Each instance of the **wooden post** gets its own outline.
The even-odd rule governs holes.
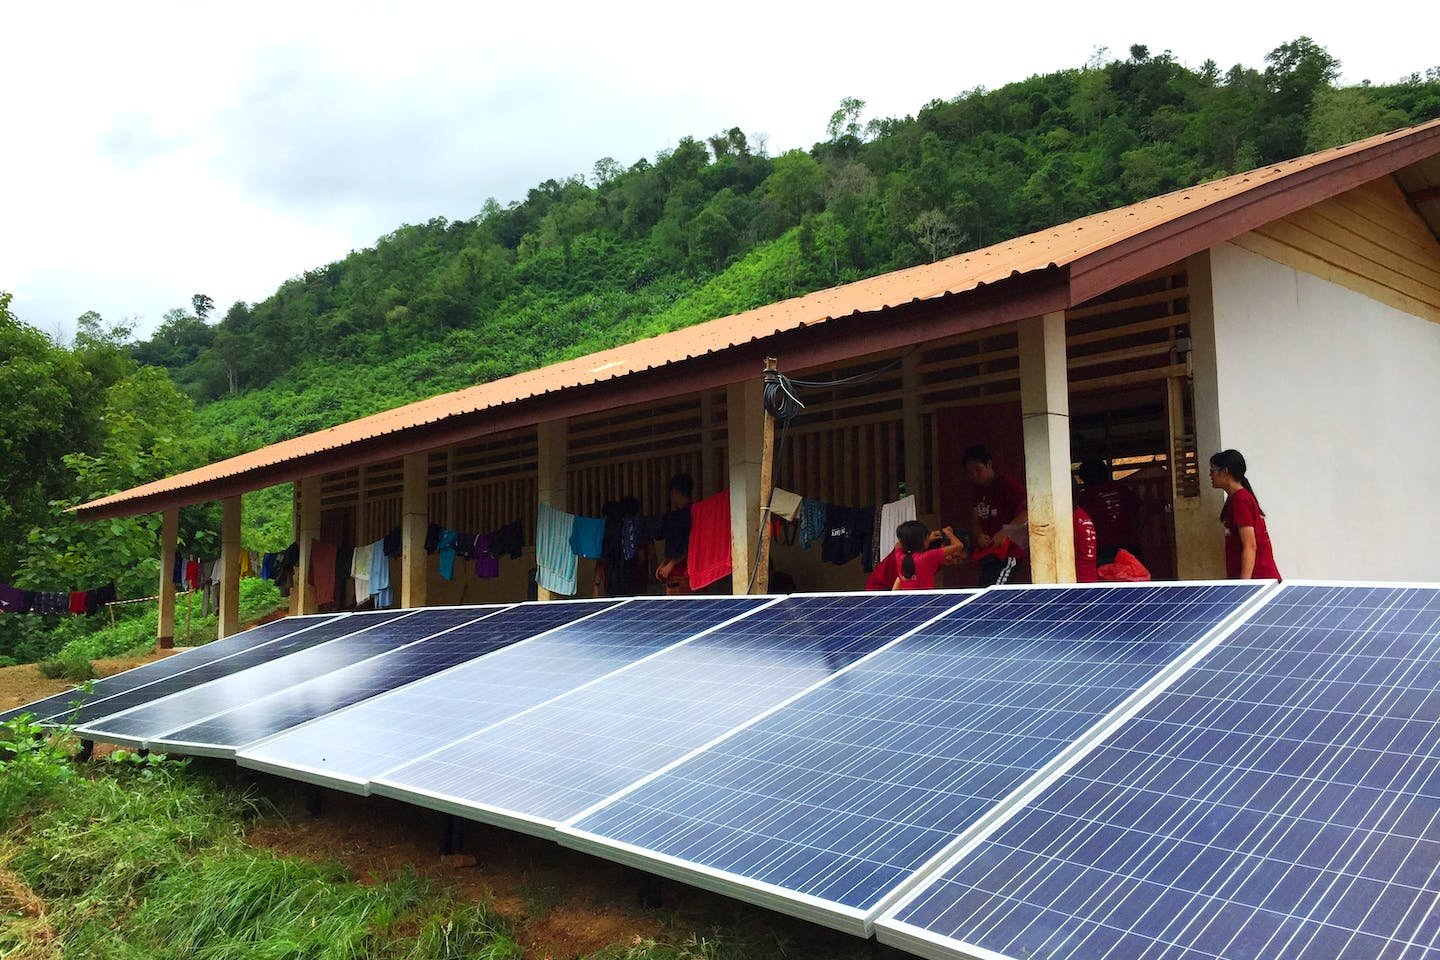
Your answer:
[[[568,420],[562,419],[537,424],[537,503],[544,503],[558,510],[567,510],[567,474],[566,469],[568,433]],[[537,598],[542,601],[556,599],[557,595],[543,587],[538,587]]]
[[[299,548],[299,560],[292,589],[292,611],[300,615],[317,613],[316,591],[309,581],[309,577],[312,560],[312,543],[320,537],[321,477],[309,477],[296,482],[296,488],[299,492],[299,505],[296,537]]]
[[[171,649],[174,645],[176,592],[173,577],[174,564],[177,547],[179,519],[178,506],[163,510],[160,537],[160,569],[158,599],[157,644],[158,649]]]
[[[222,500],[221,565],[218,636],[222,639],[239,631],[239,555],[241,548],[241,498],[237,496]]]
[[[427,600],[427,556],[424,550],[424,543],[428,521],[428,472],[429,454],[421,452],[404,457],[402,504],[402,552],[401,605],[406,608],[425,607]]]
[[[773,491],[775,428],[775,419],[768,408],[764,408],[762,391],[762,442],[759,484],[759,502],[761,509],[759,529],[760,541],[753,586],[749,591],[758,594],[768,594],[769,580],[768,574],[771,544],[769,507]],[[766,374],[778,371],[777,358],[767,357],[765,361]]]
[[[1224,534],[1218,519],[1225,497],[1224,492],[1210,488],[1206,472],[1209,456],[1224,448],[1220,430],[1217,340],[1212,272],[1209,251],[1187,258],[1186,267],[1190,318],[1192,393],[1196,442],[1200,473],[1199,496],[1182,504],[1177,498],[1175,517],[1177,579],[1211,579],[1224,577]]]
[[[747,591],[756,560],[757,543],[761,514],[761,471],[763,456],[764,428],[763,380],[756,379],[727,386],[727,433],[732,552],[732,593],[743,596]]]
[[[929,513],[930,502],[925,497],[928,477],[924,461],[925,447],[920,409],[920,352],[915,350],[902,357],[902,442],[904,454],[904,468],[903,477],[907,493],[915,497],[917,514]],[[886,491],[886,499],[893,499],[896,491]]]
[[[1031,572],[1034,583],[1074,583],[1075,577],[1067,356],[1064,312],[1055,312],[1019,321],[1019,369],[1025,460]]]

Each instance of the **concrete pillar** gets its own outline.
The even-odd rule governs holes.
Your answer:
[[[239,555],[241,548],[241,498],[236,496],[222,500],[221,551],[221,572],[219,606],[219,637],[224,638],[239,631]]]
[[[173,579],[174,562],[177,549],[179,518],[178,506],[163,510],[160,537],[160,569],[158,599],[157,643],[158,649],[168,649],[174,647],[176,591]]]
[[[1206,251],[1188,258],[1186,262],[1190,320],[1192,396],[1199,476],[1199,498],[1175,499],[1175,521],[1177,577],[1181,579],[1220,579],[1225,575],[1223,529],[1218,519],[1225,500],[1224,492],[1210,488],[1207,470],[1209,457],[1224,448],[1220,427],[1217,344],[1210,254]]]
[[[920,409],[920,352],[916,350],[906,355],[902,361],[902,440],[904,451],[904,479],[908,493],[915,496],[918,513],[928,513],[932,506],[926,495],[928,472],[924,457],[925,448]],[[938,503],[932,508],[938,511]]]
[[[763,382],[757,370],[754,380],[727,386],[727,419],[728,471],[731,521],[733,594],[746,594],[754,570],[761,513],[761,470],[763,450],[764,408]]]
[[[401,605],[406,608],[424,607],[427,601],[427,555],[423,549],[428,523],[428,453],[417,453],[404,457],[402,504],[402,550]]]
[[[292,612],[299,615],[315,614],[318,608],[315,589],[308,581],[312,559],[312,544],[320,536],[320,497],[321,477],[311,477],[297,481],[295,485],[299,499],[296,527],[296,541],[299,547],[299,561],[292,590]]]
[[[1020,387],[1027,490],[1031,573],[1034,583],[1073,583],[1075,579],[1069,409],[1065,319],[1062,311],[1022,320],[1018,325]]]
[[[538,501],[560,510],[568,510],[567,466],[568,420],[561,419],[537,424],[537,487]],[[538,587],[537,596],[541,601],[556,599],[558,595],[543,587]]]

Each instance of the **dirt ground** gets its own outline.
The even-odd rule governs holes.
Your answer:
[[[662,882],[659,908],[641,905],[643,873],[562,847],[553,842],[471,822],[464,823],[461,850],[475,859],[475,866],[455,867],[441,862],[442,816],[385,798],[363,798],[325,791],[320,816],[312,817],[305,810],[305,787],[259,774],[254,781],[281,813],[280,821],[260,824],[248,832],[250,842],[281,854],[341,863],[362,880],[389,876],[407,866],[450,886],[467,899],[489,898],[515,924],[527,957],[566,960],[608,947],[656,938],[707,937],[717,928],[740,932],[748,941],[802,943],[815,955],[854,956],[859,940],[677,883]]]
[[[74,687],[74,682],[64,679],[48,679],[42,676],[36,664],[22,664],[17,666],[0,668],[0,712],[27,704]],[[161,651],[151,651],[141,655],[123,658],[93,661],[98,677],[109,676],[179,652],[184,648]]]

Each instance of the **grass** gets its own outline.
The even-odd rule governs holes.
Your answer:
[[[34,726],[0,723],[0,956],[8,960],[61,960],[64,956],[119,960],[520,960],[523,923],[540,921],[574,893],[552,883],[521,888],[520,917],[512,921],[488,903],[461,898],[453,888],[406,868],[382,877],[356,878],[343,866],[276,854],[246,841],[247,830],[280,815],[256,790],[237,785],[232,768],[117,752],[100,761],[78,765],[70,759],[77,743],[67,734],[44,738]],[[616,944],[584,960],[854,960],[867,955],[865,943],[790,942],[763,924]]]

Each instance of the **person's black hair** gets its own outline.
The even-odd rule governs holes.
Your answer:
[[[686,473],[680,473],[673,476],[669,483],[668,489],[689,498],[693,497],[694,481],[690,474]]]
[[[905,578],[915,578],[916,570],[913,554],[924,550],[929,533],[925,524],[917,520],[902,522],[896,529],[896,535],[900,548],[904,555],[901,564],[901,571]]]
[[[620,513],[624,517],[632,517],[639,516],[640,512],[640,505],[638,499],[633,496],[625,496],[619,502]]]
[[[1226,471],[1244,487],[1256,500],[1256,504],[1262,516],[1266,514],[1259,507],[1258,499],[1251,484],[1246,475],[1247,471],[1247,465],[1244,457],[1238,450],[1227,449],[1213,455],[1209,461],[1212,469]]]
[[[1077,474],[1086,487],[1093,487],[1112,480],[1112,469],[1106,461],[1098,458],[1091,458],[1082,461],[1077,470]]]
[[[982,444],[974,444],[966,447],[962,454],[962,466],[966,466],[972,462],[979,462],[987,465],[991,464],[992,460],[988,447]]]

